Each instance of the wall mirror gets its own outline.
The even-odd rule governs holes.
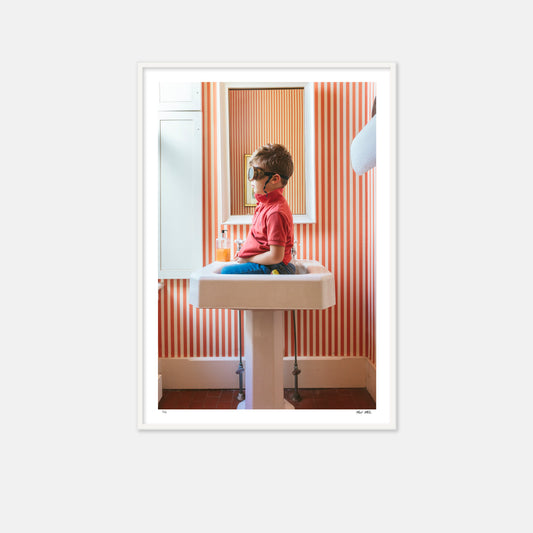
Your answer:
[[[256,148],[267,143],[282,143],[293,155],[295,169],[284,194],[291,208],[295,223],[316,223],[315,200],[315,179],[314,90],[313,83],[271,82],[247,82],[221,83],[219,85],[219,130],[220,148],[219,189],[221,224],[250,224],[255,207],[255,198],[250,198],[246,177],[247,160]]]

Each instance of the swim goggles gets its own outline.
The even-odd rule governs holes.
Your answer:
[[[273,175],[278,174],[282,177],[284,177],[278,172],[274,172],[266,171],[262,169],[259,167],[255,167],[251,166],[250,168],[249,166],[247,177],[248,181],[251,181],[261,179],[265,176],[269,176],[271,178]]]

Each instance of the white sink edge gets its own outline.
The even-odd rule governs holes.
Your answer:
[[[208,273],[196,274],[191,274],[191,279],[200,280],[215,280],[221,282],[229,281],[233,282],[238,281],[263,281],[268,283],[275,282],[285,283],[289,282],[293,283],[306,282],[314,280],[321,280],[327,277],[333,277],[333,273],[314,273],[291,275],[243,274],[236,275],[232,274],[218,274]]]
[[[327,276],[333,276],[333,274],[317,261],[303,259],[298,260],[294,263],[297,267],[300,265],[307,269],[311,269],[316,271],[308,272],[301,274],[297,273],[292,275],[252,274],[220,274],[220,270],[226,265],[237,264],[234,262],[214,262],[193,273],[191,277],[195,279],[215,279],[221,281],[224,279],[239,280],[263,280],[287,282],[290,281],[294,282],[302,278],[309,280],[314,278],[318,279]]]

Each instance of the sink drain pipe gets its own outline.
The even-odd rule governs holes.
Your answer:
[[[238,369],[236,373],[239,377],[239,392],[237,398],[240,402],[245,399],[245,395],[243,385],[243,378],[244,368],[242,362],[242,343],[241,320],[241,315],[242,311],[238,309],[238,318],[239,340],[239,365]]]
[[[301,401],[301,397],[298,390],[298,376],[302,371],[298,368],[297,359],[297,346],[296,329],[295,314],[295,310],[292,310],[293,331],[294,345],[294,367],[292,373],[294,376],[294,383],[295,381],[294,390],[290,399],[297,402]]]

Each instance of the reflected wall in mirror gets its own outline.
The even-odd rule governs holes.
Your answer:
[[[252,154],[256,148],[268,143],[281,143],[291,152],[294,162],[294,172],[285,190],[285,196],[292,211],[295,223],[315,223],[315,201],[313,83],[266,83],[219,83],[220,111],[221,168],[220,174],[221,224],[249,224],[255,208],[246,193],[246,170],[243,164],[247,154]]]
[[[255,207],[247,207],[248,202],[242,197],[243,181],[247,181],[242,172],[243,154],[252,154],[256,148],[267,143],[278,143],[284,145],[291,154],[294,162],[294,172],[285,191],[285,196],[294,215],[305,215],[305,195],[304,92],[303,88],[253,89],[230,88],[228,92],[230,192],[230,215],[252,215]]]

